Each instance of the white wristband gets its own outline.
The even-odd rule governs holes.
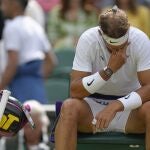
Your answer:
[[[100,75],[99,72],[97,72],[89,76],[85,77],[82,79],[82,83],[84,87],[89,93],[93,94],[94,93],[102,87],[106,82]]]
[[[130,110],[135,109],[141,106],[142,105],[142,101],[140,95],[136,92],[131,92],[130,94],[124,97],[118,99],[123,105],[124,106],[124,110]]]

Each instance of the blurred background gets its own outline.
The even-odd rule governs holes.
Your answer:
[[[36,99],[34,96],[30,95],[30,97],[25,100],[21,101],[23,103],[27,101],[30,103],[30,99],[33,99],[39,103],[37,110],[41,107],[47,116],[50,121],[46,121],[46,130],[44,125],[44,132],[43,129],[43,125],[39,126],[37,138],[28,139],[30,133],[27,129],[23,129],[16,137],[10,139],[8,138],[1,138],[0,143],[0,150],[43,150],[54,149],[54,145],[49,142],[49,132],[53,125],[55,118],[55,105],[56,101],[62,101],[69,97],[69,90],[70,74],[76,46],[78,39],[82,33],[86,30],[90,28],[98,25],[98,21],[99,15],[104,10],[112,8],[112,6],[116,5],[127,13],[130,24],[140,29],[147,34],[148,37],[150,37],[150,0],[28,0],[28,3],[24,11],[25,16],[31,17],[40,27],[39,28],[44,34],[45,37],[43,43],[49,43],[50,55],[50,59],[45,59],[46,75],[45,74],[41,77],[44,84],[43,89],[48,101],[44,102],[39,98]],[[6,18],[3,13],[4,9],[4,6],[2,6],[3,1],[8,2],[13,1],[11,0],[0,0],[0,56],[0,81],[2,81],[5,75],[7,66],[9,61],[8,52],[5,47],[7,40],[5,40],[4,30],[6,27],[7,22],[10,22],[10,18]],[[29,48],[33,46],[26,41],[24,41]],[[40,121],[38,117],[34,117],[36,122]],[[16,86],[24,86],[23,84],[16,83]],[[30,56],[36,54],[28,52]],[[32,70],[38,71],[36,66]],[[19,28],[23,30],[21,23]],[[36,32],[32,38],[36,38]],[[25,86],[24,91],[28,90],[26,86]],[[12,0],[14,1],[23,1],[25,0]],[[9,6],[4,11],[8,11]],[[9,83],[8,83],[6,88],[9,87]],[[34,92],[30,88],[31,93]],[[20,68],[19,64],[16,66]],[[14,96],[17,98],[20,100],[19,97]],[[36,114],[40,113],[38,110]],[[19,34],[23,31],[20,30]],[[14,37],[18,37],[15,34]],[[45,54],[45,58],[48,56]],[[47,53],[48,51],[44,52]]]

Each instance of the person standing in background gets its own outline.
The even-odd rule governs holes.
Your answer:
[[[4,24],[4,19],[1,9],[0,12],[0,41],[2,38],[2,36]]]
[[[54,54],[51,49],[51,46],[42,27],[35,21],[30,17],[24,15],[25,9],[28,3],[28,0],[2,0],[2,10],[5,17],[9,19],[6,22],[3,35],[4,45],[5,51],[7,52],[8,58],[7,64],[3,74],[2,79],[0,83],[0,90],[8,87],[11,92],[12,92],[12,96],[16,97],[18,99],[22,102],[28,99],[34,99],[38,100],[42,104],[48,102],[46,97],[44,85],[44,78],[48,77],[53,68],[56,63],[56,58]]]
[[[4,25],[4,19],[1,9],[0,12],[0,78],[1,80],[1,76],[5,66],[5,58],[3,46],[2,36]]]
[[[36,1],[38,0],[29,0],[28,4],[25,10],[25,15],[30,16],[34,19],[45,29],[46,27],[46,21],[45,14],[42,8],[38,2]]]

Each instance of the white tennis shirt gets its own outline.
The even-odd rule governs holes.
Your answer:
[[[147,36],[143,32],[136,28],[132,27],[130,27],[129,32],[129,37],[128,42],[129,40],[130,44],[127,48],[126,52],[129,57],[127,59],[126,63],[115,73],[112,76],[106,83],[105,85],[96,92],[97,93],[108,95],[125,95],[133,91],[134,91],[140,87],[140,84],[137,77],[137,72],[146,70],[150,69],[150,42]],[[90,72],[94,73],[101,70],[105,67],[107,66],[110,55],[102,38],[98,31],[99,27],[94,27],[84,32],[81,36],[79,40],[77,45],[76,52],[73,64],[73,70],[88,72]]]
[[[51,46],[42,27],[35,21],[30,17],[26,16],[18,16],[11,20],[8,20],[4,29],[3,37],[4,41],[4,47],[6,51],[13,50],[18,52],[19,56],[19,64],[22,64],[33,60],[40,59],[40,60],[44,59],[45,55],[44,53],[49,51],[51,48]]]

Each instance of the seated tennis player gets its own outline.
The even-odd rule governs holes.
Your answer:
[[[134,27],[130,26],[127,16],[124,11],[121,10],[114,6],[112,9],[108,10],[100,15],[99,26],[91,28],[83,33],[79,39],[76,50],[71,76],[71,87],[70,89],[71,97],[64,102],[62,106],[60,116],[55,131],[56,150],[75,150],[77,146],[77,131],[90,133],[105,132],[111,132],[109,131],[128,133],[146,133],[145,144],[146,142],[146,150],[150,150],[150,41],[146,34]]]

